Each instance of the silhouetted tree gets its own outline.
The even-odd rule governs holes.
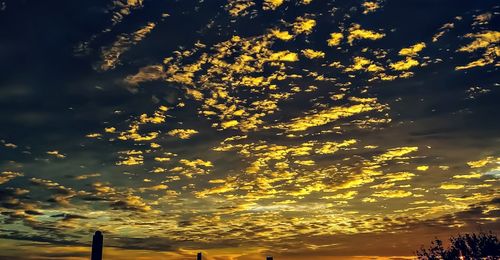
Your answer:
[[[471,234],[459,235],[456,237],[450,237],[450,245],[448,248],[444,248],[442,241],[436,238],[436,240],[432,242],[430,247],[428,248],[421,247],[416,253],[418,259],[429,260],[453,260],[457,259],[470,260],[476,259],[495,260],[500,260],[500,244],[497,236],[490,232],[486,234],[482,232],[478,234]]]

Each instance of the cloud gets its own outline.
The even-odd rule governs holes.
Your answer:
[[[58,183],[51,180],[45,179],[35,178],[31,178],[30,180],[31,184],[43,187],[49,190],[53,193],[48,201],[56,204],[63,205],[70,205],[70,201],[77,193],[74,189],[67,187],[64,186]]]
[[[263,5],[263,9],[266,10],[274,10],[283,4],[284,0],[264,0]]]
[[[357,40],[361,40],[365,39],[370,40],[377,40],[382,38],[385,37],[385,33],[379,33],[374,31],[363,29],[362,30],[361,25],[357,24],[352,24],[350,28],[349,29],[349,34],[347,37],[349,45],[353,45],[354,41]]]
[[[77,180],[85,180],[90,178],[99,177],[102,175],[99,173],[92,173],[90,174],[86,174],[73,177]]]
[[[341,42],[341,41],[344,37],[342,33],[332,33],[331,32],[330,37],[327,41],[328,46],[338,46]]]
[[[367,14],[375,11],[380,8],[380,6],[378,2],[372,1],[367,1],[362,4],[362,5],[364,8],[363,14]]]
[[[124,198],[120,200],[115,201],[111,203],[111,207],[114,209],[128,211],[140,211],[145,212],[150,211],[152,210],[151,206],[145,203],[141,197],[132,195],[129,195]]]
[[[271,30],[271,34],[275,37],[279,39],[284,41],[288,41],[292,39],[294,37],[287,31],[281,31],[276,29],[272,29],[274,30]]]
[[[122,160],[117,162],[116,161],[116,165],[129,165],[127,166],[139,165],[143,164],[144,160],[144,156],[143,156],[141,151],[133,150],[129,151],[120,152],[123,154],[126,154],[120,158]]]
[[[462,184],[446,183],[442,184],[441,184],[440,188],[446,190],[453,190],[460,189],[464,188],[464,185]]]
[[[150,81],[158,80],[162,79],[164,72],[163,66],[161,65],[152,65],[141,68],[140,68],[139,72],[134,75],[130,75],[125,78],[125,82],[128,84],[136,86],[140,83]]]
[[[390,67],[397,71],[403,71],[408,70],[411,68],[420,64],[418,61],[410,57],[406,57],[406,59],[404,60],[389,64]]]
[[[295,34],[308,34],[312,33],[313,29],[316,25],[316,21],[313,19],[308,18],[304,17],[298,17],[294,23],[293,24],[293,28],[292,28]]]
[[[115,42],[110,46],[105,47],[102,49],[101,56],[102,61],[100,65],[100,69],[104,71],[114,69],[120,61],[120,57],[134,45],[138,44],[141,41],[155,28],[156,24],[151,22],[150,22],[144,26],[133,33],[127,34],[125,33],[118,36]]]
[[[483,175],[479,173],[470,173],[472,174],[458,175],[454,175],[453,178],[456,179],[472,179],[479,178]]]
[[[288,51],[279,51],[281,52],[276,52],[272,54],[269,58],[270,61],[282,61],[291,62],[298,61],[298,55],[295,53]]]
[[[402,56],[417,56],[419,52],[423,50],[426,46],[427,45],[423,42],[421,42],[409,47],[401,49],[398,54]]]
[[[8,182],[13,179],[17,177],[24,176],[24,174],[18,172],[8,171],[2,171],[0,174],[0,184],[3,184]]]
[[[306,49],[301,51],[304,56],[309,59],[311,59],[324,58],[325,54],[325,53],[321,51],[317,51],[310,49]]]
[[[366,58],[362,57],[354,57],[354,64],[349,67],[345,69],[346,72],[357,71],[361,70],[369,72],[377,72],[384,71],[384,68],[379,65],[375,64],[374,63],[374,62]]]
[[[391,173],[387,174],[380,178],[387,179],[387,182],[393,182],[411,180],[415,175],[415,174],[408,172],[399,172],[395,173]]]
[[[66,157],[67,156],[63,154],[56,150],[52,150],[54,151],[48,151],[46,152],[47,154],[55,157],[58,158],[62,159]]]
[[[412,195],[412,192],[401,190],[383,190],[385,191],[376,192],[371,195],[375,197],[388,198],[403,198],[408,197]]]
[[[281,128],[286,129],[291,132],[304,131],[310,128],[325,125],[342,118],[350,117],[357,114],[364,113],[375,110],[375,111],[379,111],[384,110],[384,106],[375,102],[370,103],[362,104],[356,104],[351,106],[335,107],[327,109],[301,117],[293,118],[290,123],[279,126]]]
[[[486,66],[495,62],[499,52],[500,52],[500,47],[497,46],[500,41],[500,32],[494,31],[485,31],[480,33],[474,34],[466,34],[465,37],[468,38],[474,38],[474,41],[467,45],[462,47],[457,50],[459,52],[466,52],[470,53],[479,50],[484,50],[482,57],[465,65],[461,66],[457,66],[455,69],[457,70],[470,69],[470,68]]]
[[[199,132],[193,129],[174,129],[168,132],[169,135],[178,137],[182,139],[188,139],[192,136],[198,133],[200,133]]]
[[[485,166],[491,163],[495,162],[495,161],[494,157],[490,156],[476,161],[471,161],[467,162],[467,165],[471,168],[480,168]]]
[[[415,168],[419,171],[427,171],[429,168],[429,166],[425,165],[420,165]]]
[[[87,219],[87,217],[85,216],[80,215],[76,214],[72,214],[62,213],[60,214],[53,215],[50,217],[61,219],[63,221],[70,221],[76,219]]]
[[[249,0],[229,0],[225,7],[225,8],[229,13],[231,16],[235,17],[240,16],[244,16],[248,14],[248,9],[256,4],[253,1]]]

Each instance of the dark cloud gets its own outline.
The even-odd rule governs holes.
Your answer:
[[[64,221],[68,221],[74,219],[87,219],[87,217],[85,216],[74,214],[70,214],[65,213],[61,214],[58,214],[50,216],[54,218],[59,218]]]

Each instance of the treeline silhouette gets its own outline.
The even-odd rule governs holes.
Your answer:
[[[449,240],[450,244],[446,249],[443,245],[443,241],[436,238],[428,248],[423,247],[415,252],[418,259],[427,260],[453,260],[457,259],[466,260],[474,260],[478,259],[489,260],[496,260],[500,259],[500,244],[497,236],[490,231],[489,233],[481,232],[477,234],[474,233],[461,235],[460,233],[456,238],[452,236]]]

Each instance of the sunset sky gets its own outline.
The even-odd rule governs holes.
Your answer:
[[[104,259],[195,259],[196,252],[203,252],[208,260],[256,260],[272,254],[277,260],[321,259],[407,259],[422,245],[437,237],[444,239],[461,232],[500,231],[500,76],[499,2],[487,0],[171,0],[13,0],[0,3],[0,259],[89,259],[92,233],[100,229],[104,235]]]

